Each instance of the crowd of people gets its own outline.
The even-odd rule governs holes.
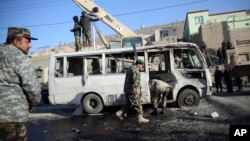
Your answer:
[[[233,84],[232,69],[229,65],[225,65],[225,68],[223,72],[217,65],[216,68],[214,76],[215,84],[217,92],[223,92],[222,82],[225,82],[226,87],[227,91],[227,93],[232,93],[233,91]],[[237,77],[234,79],[236,86],[237,84],[238,90],[239,91],[241,91],[243,88],[243,81],[241,77]]]
[[[74,25],[73,29],[69,30],[74,33],[75,41],[75,50],[76,52],[81,50],[83,46],[84,50],[86,47],[90,47],[92,46],[91,29],[91,22],[95,22],[99,20],[99,18],[95,15],[91,13],[88,13],[84,11],[83,10],[81,14],[80,21],[77,15],[73,17]],[[81,42],[81,36],[82,38],[82,45]]]

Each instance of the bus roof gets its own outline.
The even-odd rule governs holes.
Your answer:
[[[91,51],[83,52],[78,52],[62,53],[54,54],[51,56],[71,56],[88,55],[93,55],[105,53],[117,53],[133,51],[133,48],[131,47],[127,48],[121,48],[107,49]],[[155,49],[170,48],[174,48],[189,47],[198,48],[198,46],[197,45],[193,43],[183,42],[178,42],[174,43],[169,43],[158,45],[151,45],[147,46],[137,47],[136,48],[137,51],[151,49]]]

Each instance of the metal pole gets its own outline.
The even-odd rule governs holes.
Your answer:
[[[96,37],[96,30],[93,26],[94,26],[92,22],[91,23],[92,26],[91,27],[92,27],[93,39],[92,38],[93,44],[93,49],[95,52],[96,48],[96,39],[95,41]],[[95,1],[93,0],[92,0],[93,2]]]

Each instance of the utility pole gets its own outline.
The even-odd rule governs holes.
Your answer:
[[[93,23],[91,21],[91,25],[93,37],[92,42],[93,40],[93,49],[95,52],[96,48],[96,29],[94,27]],[[94,2],[94,0],[91,1]]]

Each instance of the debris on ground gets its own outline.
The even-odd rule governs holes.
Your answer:
[[[47,130],[44,130],[41,132],[46,133],[47,133]]]
[[[220,115],[216,112],[212,112],[214,113],[211,113],[211,117],[214,118],[218,118],[219,116]]]
[[[72,128],[72,132],[73,131],[78,134],[81,133],[81,130],[74,128]]]

